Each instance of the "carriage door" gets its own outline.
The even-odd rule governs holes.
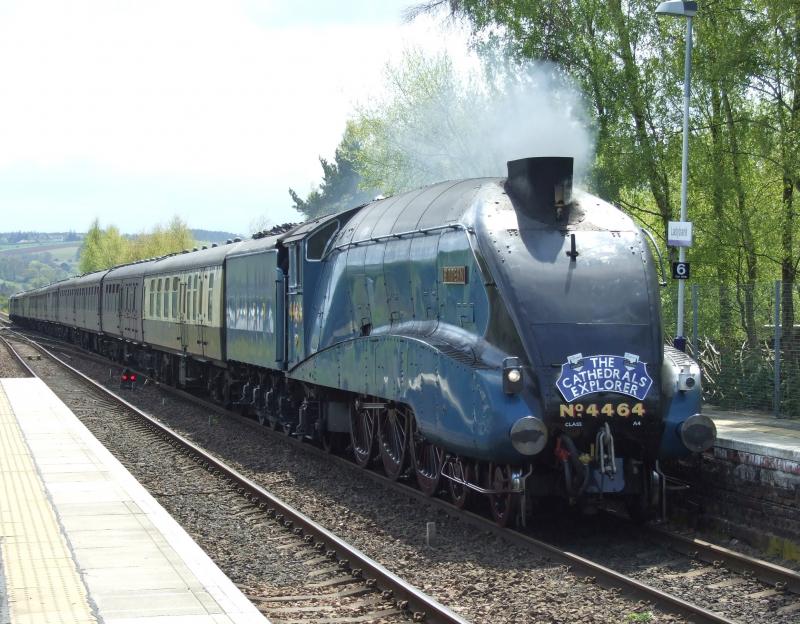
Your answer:
[[[179,319],[178,317],[180,348],[185,352],[187,348],[187,328],[186,324],[187,316],[187,282],[183,279],[179,285]]]
[[[129,288],[128,284],[124,283],[121,286],[121,294],[120,301],[121,299],[120,312],[120,320],[121,332],[124,337],[128,338],[129,322]]]
[[[124,288],[122,283],[116,284],[116,305],[117,307],[116,312],[119,334],[124,336],[123,309],[123,300]]]
[[[287,303],[287,335],[288,369],[292,367],[304,359],[303,291],[302,282],[303,254],[303,244],[301,240],[289,246],[289,279]]]
[[[206,353],[207,337],[207,322],[206,313],[207,307],[205,303],[207,279],[207,273],[200,272],[198,276],[199,280],[198,305],[197,317],[198,341],[198,350],[204,357]]]

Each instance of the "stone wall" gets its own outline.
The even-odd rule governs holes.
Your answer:
[[[698,458],[672,463],[664,467],[666,473],[693,485],[688,491],[673,491],[668,494],[669,515],[699,529],[708,530],[723,538],[737,538],[768,554],[789,560],[800,561],[800,462],[727,448],[717,447]]]

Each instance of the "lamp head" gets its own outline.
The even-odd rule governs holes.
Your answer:
[[[655,11],[656,14],[679,16],[690,18],[695,16],[697,11],[697,2],[693,1],[671,0],[667,0],[659,4]]]

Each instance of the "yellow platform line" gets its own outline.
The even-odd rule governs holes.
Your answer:
[[[12,624],[80,624],[97,622],[89,606],[86,588],[79,574],[46,492],[7,396],[0,384],[0,545],[5,573],[8,607]]]

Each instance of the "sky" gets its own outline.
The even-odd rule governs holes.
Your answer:
[[[467,32],[439,17],[426,16],[407,23],[402,14],[415,0],[69,0],[0,0],[0,230],[86,231],[94,219],[128,233],[142,232],[177,215],[194,228],[249,234],[253,223],[302,220],[291,208],[290,186],[304,196],[320,181],[319,155],[331,158],[355,105],[381,95],[383,67],[410,47],[467,58]]]

